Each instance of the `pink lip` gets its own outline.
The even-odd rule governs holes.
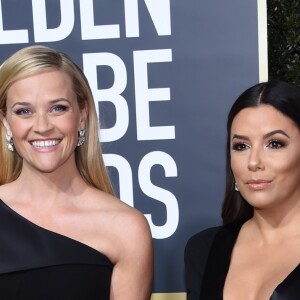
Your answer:
[[[268,180],[259,179],[257,180],[249,180],[247,183],[250,189],[255,190],[262,190],[268,187],[271,182],[272,181]]]

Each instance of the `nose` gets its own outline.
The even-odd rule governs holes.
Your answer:
[[[41,113],[36,115],[34,125],[34,131],[37,133],[44,134],[50,131],[53,127],[53,126],[47,114],[43,114]]]
[[[248,169],[252,171],[254,171],[263,170],[264,168],[263,158],[262,149],[252,147],[250,151],[250,154],[248,164]]]

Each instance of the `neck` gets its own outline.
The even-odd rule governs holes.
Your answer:
[[[88,187],[80,175],[75,164],[72,168],[67,169],[62,167],[54,171],[55,172],[45,173],[41,172],[35,169],[23,168],[21,173],[18,179],[14,183],[16,192],[18,192],[20,196],[24,195],[24,198],[31,199],[31,201],[43,199],[43,201],[47,201],[47,199],[56,199],[63,198],[65,199],[69,196],[74,196],[79,195]]]
[[[280,241],[282,238],[300,234],[299,233],[300,223],[300,203],[288,208],[266,209],[254,210],[254,214],[253,218],[249,220],[249,225],[251,225],[255,230],[259,232],[264,241]]]

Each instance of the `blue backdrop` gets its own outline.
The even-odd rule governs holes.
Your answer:
[[[226,0],[184,0],[74,0],[1,0],[0,5],[0,62],[18,49],[31,44],[44,44],[68,53],[83,69],[90,82],[100,116],[102,129],[101,134],[105,155],[105,160],[117,191],[121,199],[142,211],[148,219],[154,240],[155,252],[155,269],[154,292],[158,293],[181,292],[185,290],[184,281],[183,251],[187,239],[196,232],[206,227],[220,224],[220,211],[224,187],[225,149],[225,125],[227,111],[235,99],[243,90],[259,81],[259,31],[258,4],[254,1]]]

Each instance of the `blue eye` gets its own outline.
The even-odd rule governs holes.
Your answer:
[[[30,109],[25,108],[21,108],[19,109],[15,112],[17,116],[18,115],[23,116],[27,116],[31,114],[32,113]]]
[[[58,105],[54,106],[51,110],[51,111],[56,112],[63,112],[67,110],[67,107],[64,105]]]
[[[239,142],[240,143],[235,143],[232,145],[232,149],[236,151],[243,151],[249,148],[249,146],[247,144]]]

